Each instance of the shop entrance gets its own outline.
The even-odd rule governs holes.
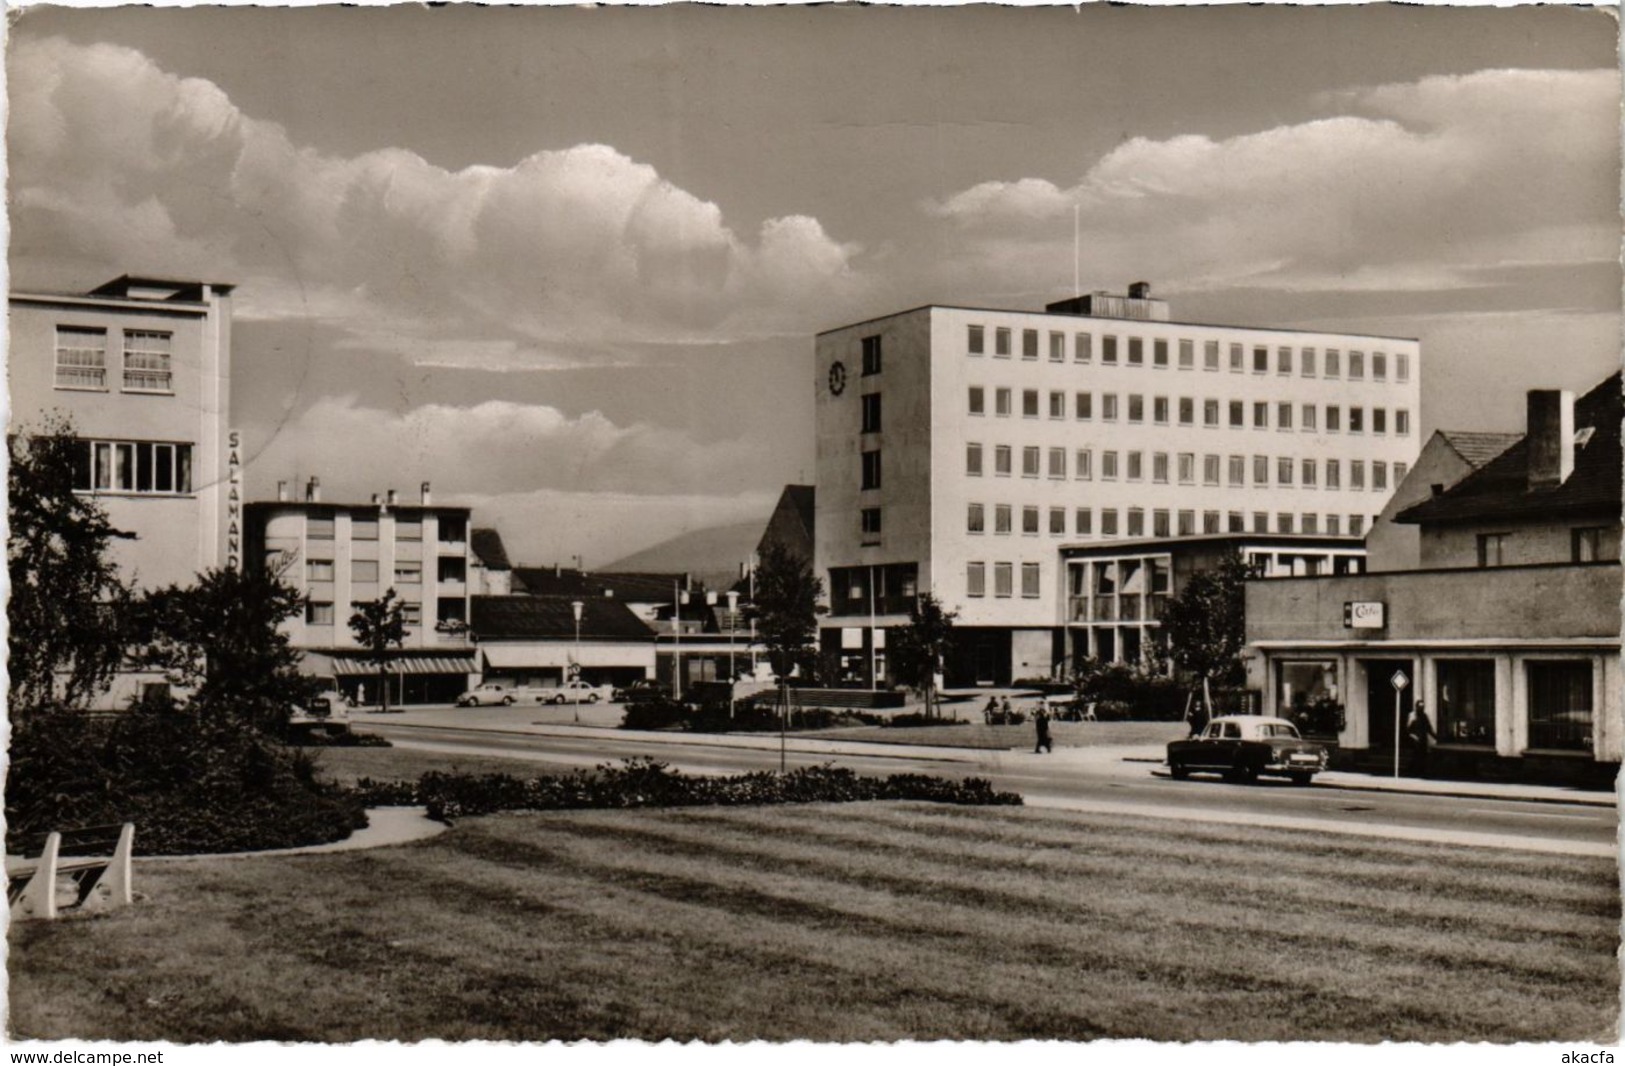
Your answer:
[[[1402,730],[1411,713],[1416,687],[1416,672],[1411,659],[1384,659],[1380,660],[1361,660],[1366,672],[1369,747],[1372,751],[1387,753],[1391,758],[1395,742],[1395,688],[1392,681],[1396,674],[1403,675],[1406,683],[1399,693],[1400,725]]]

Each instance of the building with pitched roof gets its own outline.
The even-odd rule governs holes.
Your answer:
[[[1518,433],[1474,432],[1437,430],[1425,443],[1415,462],[1374,522],[1365,540],[1368,571],[1387,571],[1414,569],[1421,566],[1420,529],[1414,524],[1397,521],[1401,512],[1460,482],[1463,478],[1480,469],[1521,438]]]
[[[517,687],[554,688],[576,677],[596,685],[621,685],[655,674],[654,631],[621,600],[603,595],[547,595],[473,596],[471,631],[478,644],[484,680],[506,680]]]
[[[1400,725],[1420,702],[1438,738],[1427,761],[1429,772],[1452,775],[1604,783],[1616,775],[1625,735],[1621,714],[1621,377],[1616,373],[1578,400],[1567,390],[1530,391],[1525,434],[1458,481],[1397,512],[1395,522],[1417,526],[1420,565],[1413,569],[1346,576],[1249,582],[1245,593],[1251,681],[1262,693],[1265,712],[1291,716],[1322,697],[1344,705],[1346,724],[1338,740],[1346,757],[1406,761]]]

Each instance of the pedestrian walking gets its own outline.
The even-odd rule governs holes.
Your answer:
[[[1437,737],[1434,728],[1426,713],[1423,701],[1419,700],[1415,703],[1406,731],[1412,743],[1415,754],[1415,765],[1418,776],[1428,776],[1430,744]]]
[[[1008,695],[1002,697],[1001,703],[1000,720],[1001,724],[1008,724],[1012,718],[1012,711],[1010,701]]]
[[[1050,717],[1046,702],[1041,698],[1033,716],[1036,732],[1035,754],[1042,752],[1053,753],[1053,742],[1050,731]]]

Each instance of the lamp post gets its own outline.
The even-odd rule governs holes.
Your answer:
[[[674,600],[673,633],[674,663],[673,690],[675,699],[681,700],[682,690],[681,635],[681,615],[680,608],[685,595],[674,580]]]
[[[574,662],[577,677],[581,677],[581,625],[584,606],[584,601],[576,600],[571,603],[574,620],[575,632],[575,641]],[[579,724],[579,703],[572,699],[572,705],[574,709],[574,721]]]
[[[736,612],[739,593],[735,590],[730,590],[727,594],[729,606],[728,624],[729,634],[729,674],[728,678],[730,695],[730,718],[734,717],[734,690],[735,678],[734,635],[736,628]]]

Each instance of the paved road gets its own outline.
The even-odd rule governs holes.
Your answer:
[[[1180,783],[1154,775],[1155,763],[1126,761],[1111,749],[1071,749],[1050,757],[1018,752],[983,752],[898,748],[879,752],[870,744],[860,752],[796,751],[794,736],[785,760],[789,767],[834,763],[865,773],[917,772],[990,778],[997,788],[1021,792],[1029,804],[1207,821],[1284,826],[1395,839],[1431,840],[1572,854],[1613,855],[1616,847],[1617,810],[1610,806],[1360,791],[1315,784],[1307,789],[1269,780],[1242,786],[1199,776]],[[691,773],[724,773],[778,768],[778,748],[742,747],[728,738],[679,744],[594,730],[557,730],[558,735],[540,735],[369,719],[362,725],[404,747],[528,759],[555,765],[587,767],[644,754]]]

